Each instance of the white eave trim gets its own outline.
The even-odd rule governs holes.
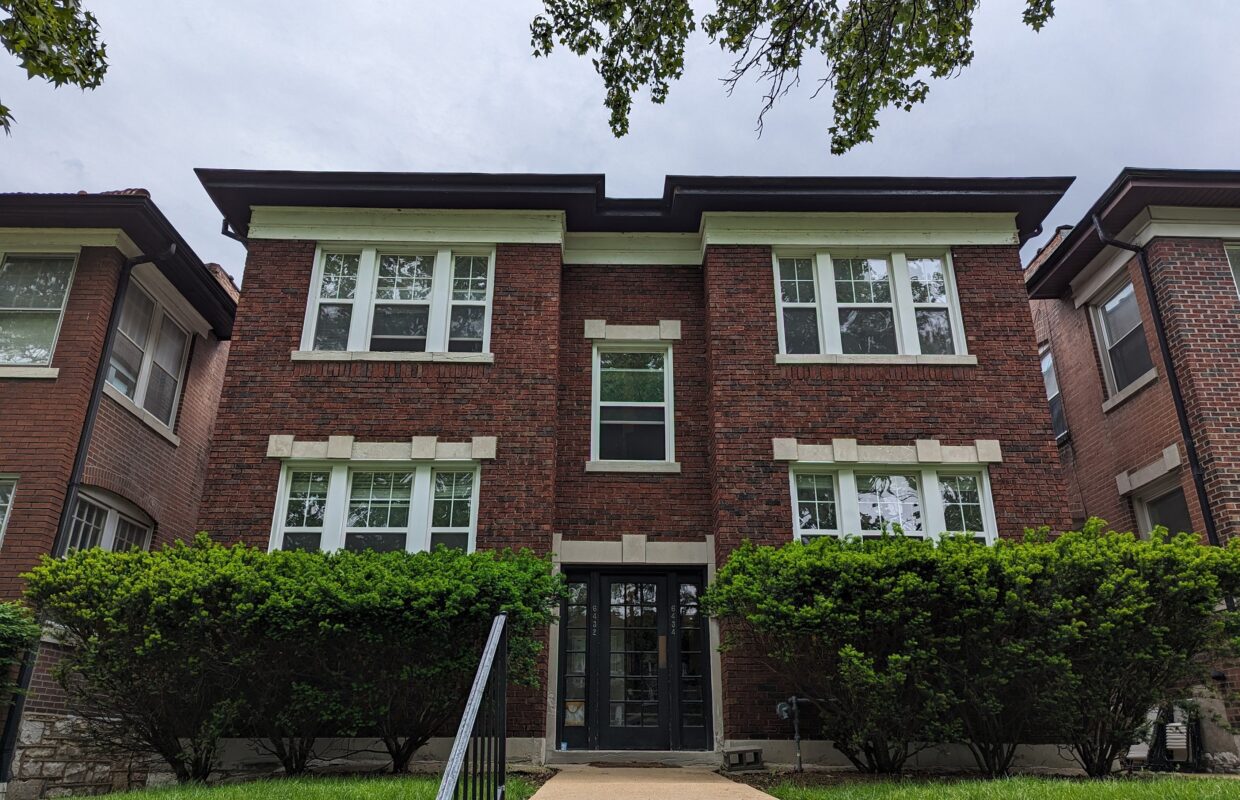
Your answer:
[[[773,461],[818,464],[919,464],[976,465],[1003,462],[1001,443],[997,440],[975,440],[974,444],[961,446],[943,445],[936,439],[916,440],[913,445],[859,445],[856,439],[842,438],[833,439],[830,444],[817,444],[801,443],[795,438],[773,438]]]
[[[702,216],[701,238],[703,247],[714,245],[758,245],[780,247],[880,247],[887,248],[948,247],[954,245],[1016,245],[1020,241],[1014,213],[907,212],[903,213],[848,212],[705,212]]]
[[[253,210],[247,238],[298,240],[341,243],[415,243],[445,245],[493,245],[497,243],[564,245],[564,213],[559,211],[402,209],[256,206]]]
[[[42,253],[75,252],[82,247],[114,247],[128,257],[140,256],[141,251],[121,229],[107,228],[0,228],[0,252],[19,252]]]
[[[566,234],[564,240],[563,263],[567,265],[633,265],[700,266],[702,259],[701,235],[694,233],[607,233],[571,232]]]
[[[356,441],[354,436],[344,435],[329,436],[327,440],[301,440],[292,435],[273,435],[269,436],[267,457],[288,460],[333,461],[371,461],[392,462],[416,460],[437,461],[474,461],[495,459],[498,441],[496,436],[475,436],[464,442],[439,441],[437,436],[415,436],[407,440],[395,442],[374,442]]]

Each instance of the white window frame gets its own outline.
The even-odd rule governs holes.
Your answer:
[[[14,474],[0,474],[0,483],[11,483],[12,487],[10,492],[8,505],[0,513],[0,544],[2,546],[8,522],[12,512],[12,508],[16,500],[17,488],[19,481],[19,476]]]
[[[58,322],[49,347],[49,357],[45,363],[12,363],[0,361],[0,366],[23,367],[49,367],[55,357],[55,352],[66,314],[68,301],[73,289],[80,257],[80,248],[66,249],[40,249],[27,250],[21,249],[8,249],[0,251],[0,266],[11,256],[24,257],[71,258],[73,262],[60,309]],[[30,309],[6,309],[0,311],[29,311]]]
[[[1052,431],[1055,435],[1057,442],[1062,443],[1069,438],[1071,429],[1067,426],[1066,407],[1063,400],[1063,393],[1058,378],[1054,354],[1049,343],[1039,347],[1039,358],[1040,368],[1046,359],[1050,358],[1050,372],[1055,384],[1056,394],[1047,396],[1048,410],[1053,399],[1059,396],[1064,415],[1065,430],[1059,434],[1053,430],[1053,414],[1052,418]]]
[[[85,502],[106,511],[105,523],[98,547],[109,552],[113,551],[118,523],[123,519],[145,531],[145,539],[140,549],[149,550],[152,542],[154,525],[139,508],[123,498],[113,494],[97,490],[79,489],[71,517],[76,517],[76,504]],[[68,547],[67,540],[64,546]]]
[[[284,539],[284,525],[293,473],[315,471],[330,473],[320,546],[322,552],[334,552],[344,549],[351,478],[354,473],[402,471],[414,473],[408,525],[406,529],[406,552],[428,551],[432,532],[461,532],[457,529],[432,528],[434,472],[470,472],[474,475],[472,489],[467,553],[476,550],[477,524],[482,467],[476,462],[351,461],[347,462],[286,460],[281,470],[272,520],[269,551],[282,550]],[[374,529],[378,532],[394,532],[389,529]]]
[[[1154,353],[1149,350],[1148,337],[1144,341],[1152,365],[1143,376],[1137,376],[1124,387],[1117,387],[1111,356],[1111,349],[1116,343],[1110,342],[1106,324],[1104,308],[1105,304],[1122,292],[1126,286],[1132,286],[1143,335],[1145,335],[1145,318],[1141,314],[1140,303],[1136,285],[1126,274],[1122,274],[1118,279],[1108,284],[1089,305],[1090,319],[1094,332],[1108,397],[1114,398],[1139,389],[1147,383],[1146,376],[1155,372]]]
[[[358,272],[354,298],[350,301],[327,300],[326,303],[352,304],[349,332],[345,350],[320,352],[369,352],[374,316],[379,258],[384,255],[434,255],[431,294],[429,301],[426,350],[417,352],[448,353],[450,317],[453,304],[482,305],[482,301],[453,301],[451,288],[455,256],[482,256],[488,259],[483,338],[481,354],[490,354],[495,268],[495,248],[473,246],[455,247],[409,242],[360,245],[335,244],[320,244],[316,247],[300,345],[301,351],[314,351],[315,326],[317,322],[322,278],[326,254],[358,255]],[[385,301],[381,304],[423,304],[410,301]],[[479,355],[471,351],[457,351],[463,354]]]
[[[156,294],[146,289],[140,281],[131,279],[126,293],[125,302],[129,297],[129,292],[139,292],[153,303],[153,311],[147,334],[147,342],[139,368],[132,399],[108,380],[107,385],[120,397],[129,402],[140,414],[141,418],[170,431],[175,429],[181,399],[186,381],[188,361],[195,335],[192,329],[186,326]],[[144,406],[154,362],[154,355],[162,329],[164,319],[168,320],[185,335],[185,343],[180,354],[176,377],[177,387],[173,398],[171,418],[165,422]],[[120,330],[118,325],[115,335],[128,337]],[[110,371],[112,353],[108,353]]]
[[[878,359],[895,355],[922,355],[916,320],[916,311],[920,308],[944,308],[948,311],[953,341],[953,353],[929,355],[968,356],[967,343],[950,248],[946,250],[915,248],[888,250],[879,248],[857,249],[848,248],[825,250],[787,249],[771,250],[776,304],[779,354],[789,355],[785,342],[784,307],[809,308],[807,303],[784,303],[780,283],[780,259],[811,258],[814,263],[814,277],[819,335],[820,355],[845,355],[858,358],[872,357]],[[889,266],[897,351],[889,354],[843,354],[838,320],[839,304],[837,300],[832,256],[843,259],[856,258],[884,258]],[[908,264],[910,258],[939,258],[943,265],[947,305],[914,303]],[[874,308],[884,307],[888,304],[873,304]],[[865,305],[848,303],[845,307]]]
[[[937,541],[946,532],[945,513],[940,484],[940,476],[966,475],[978,478],[984,530],[977,532],[989,545],[998,539],[998,531],[988,470],[983,467],[903,464],[865,464],[845,467],[830,465],[799,464],[788,471],[793,537],[795,541],[810,540],[818,536],[876,536],[878,532],[862,531],[856,478],[857,474],[915,474],[918,478],[918,491],[923,517],[923,532],[905,534],[911,537]],[[797,474],[828,475],[832,477],[835,491],[837,530],[804,531],[800,528],[796,479]]]
[[[1240,297],[1240,243],[1229,243],[1225,248],[1225,252],[1229,262],[1231,269],[1235,287],[1237,291],[1237,296]]]
[[[590,463],[602,465],[614,464],[631,465],[660,465],[675,464],[674,385],[673,349],[669,343],[651,343],[594,344],[592,348],[591,383],[591,412]],[[607,403],[608,406],[654,407],[663,406],[665,410],[665,456],[663,460],[603,460],[599,458],[599,438],[601,419],[600,409],[602,404],[600,390],[601,354],[614,352],[660,352],[664,354],[664,403]]]

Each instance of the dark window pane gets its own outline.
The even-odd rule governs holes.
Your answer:
[[[893,310],[887,308],[875,309],[848,308],[838,310],[843,354],[893,354],[898,353]]]
[[[783,310],[784,318],[784,331],[785,351],[790,354],[816,354],[820,352],[817,317],[817,309],[809,308],[787,308]]]
[[[1162,525],[1172,533],[1193,532],[1193,527],[1183,490],[1178,488],[1173,491],[1146,504],[1152,526]]]
[[[599,458],[603,460],[628,460],[661,461],[666,459],[665,429],[663,425],[602,422],[600,426]]]
[[[468,550],[468,534],[463,532],[457,533],[440,532],[431,534],[431,548],[433,549],[441,545],[449,549],[464,551]]]
[[[460,352],[481,352],[484,327],[485,309],[480,306],[453,306],[451,313],[449,328],[449,350]]]
[[[143,403],[144,408],[167,425],[172,419],[177,388],[177,382],[175,378],[158,366],[152,364],[145,397]]]
[[[402,533],[347,533],[345,540],[345,549],[351,551],[360,551],[368,549],[381,552],[405,550],[406,535]]]
[[[1063,400],[1061,395],[1057,394],[1049,400],[1053,429],[1057,438],[1063,437],[1067,434],[1068,430]]]
[[[656,423],[661,426],[664,420],[665,408],[659,407],[602,406],[600,410],[600,419],[605,422],[635,422]]]
[[[921,354],[941,354],[946,355],[955,354],[954,345],[949,316],[949,312],[945,309],[921,309],[916,311],[916,318]]]
[[[428,321],[428,307],[421,305],[400,305],[376,304],[370,347],[373,351],[391,352],[395,351],[418,352],[425,350]]]
[[[1107,333],[1107,341],[1114,343],[1121,339],[1141,323],[1140,311],[1135,297],[1135,292],[1130,282],[1114,295],[1103,306],[1103,319]]]
[[[282,550],[296,550],[315,551],[320,548],[320,537],[322,535],[318,532],[286,532],[283,537]]]
[[[1143,330],[1143,325],[1139,324],[1122,339],[1111,347],[1110,356],[1117,391],[1123,389],[1152,368],[1152,364]]]
[[[319,306],[313,345],[314,350],[342,351],[347,349],[348,338],[352,309],[351,305],[323,303]]]

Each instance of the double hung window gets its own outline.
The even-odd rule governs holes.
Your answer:
[[[1103,298],[1093,309],[1096,330],[1103,357],[1104,372],[1108,387],[1112,394],[1120,392],[1152,370],[1153,366],[1144,332],[1142,319],[1133,284],[1127,280]]]
[[[10,253],[6,255],[0,254],[0,365],[27,366],[50,366],[74,273],[76,258],[71,255],[30,255]]]
[[[172,427],[183,381],[185,365],[189,353],[190,335],[156,302],[136,283],[131,283],[127,290],[110,357],[107,381],[111,386],[166,426]]]
[[[946,254],[917,254],[898,251],[882,253],[821,253],[775,256],[780,353],[789,354],[888,355],[955,355],[964,353],[964,340],[950,260]]]
[[[1040,353],[1041,368],[1047,400],[1050,410],[1053,430],[1058,441],[1063,441],[1068,436],[1068,430],[1063,399],[1057,380],[1053,355],[1049,347],[1044,347]]]
[[[591,461],[669,462],[674,460],[674,442],[672,408],[672,360],[670,347],[637,346],[610,348],[596,346],[593,360],[594,416]]]

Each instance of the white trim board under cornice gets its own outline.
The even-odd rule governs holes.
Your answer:
[[[142,252],[120,228],[0,228],[0,252],[54,252],[58,250],[74,250],[84,247],[114,247],[129,258],[139,256]]]

